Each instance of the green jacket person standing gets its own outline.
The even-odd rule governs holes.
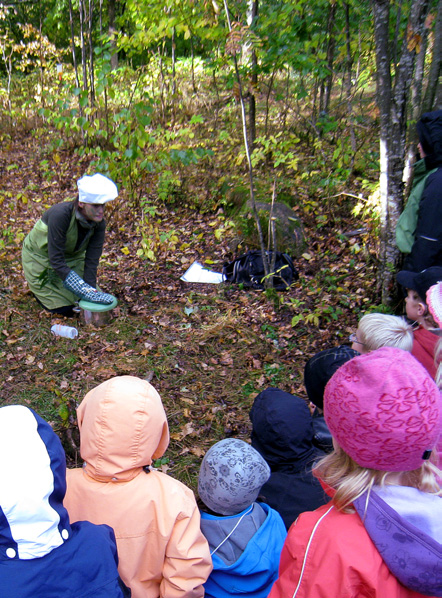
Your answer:
[[[102,304],[110,304],[113,300],[112,296],[96,290],[97,268],[103,247],[106,224],[104,220],[104,205],[118,196],[118,190],[113,181],[99,173],[92,176],[85,175],[77,181],[79,195],[74,201],[58,203],[46,211],[24,240],[22,252],[22,261],[25,277],[32,292],[40,304],[48,311],[66,316],[72,316],[75,305],[79,298]]]

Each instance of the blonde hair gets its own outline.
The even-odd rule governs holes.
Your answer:
[[[367,351],[372,351],[385,346],[395,347],[401,349],[411,352],[413,344],[413,331],[412,326],[408,324],[404,318],[402,317],[379,313],[371,313],[363,316],[359,322],[358,326],[358,330],[360,334],[360,341],[364,344]]]
[[[366,492],[370,493],[374,485],[384,486],[389,485],[411,486],[425,492],[437,495],[442,495],[442,491],[437,483],[436,476],[442,477],[442,473],[435,464],[438,458],[435,450],[432,454],[431,461],[425,461],[419,469],[405,472],[388,472],[365,468],[358,465],[348,454],[335,444],[334,451],[320,460],[314,470],[314,475],[336,491],[331,501],[338,509],[344,512],[354,512],[353,501]]]

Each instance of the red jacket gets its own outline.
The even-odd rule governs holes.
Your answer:
[[[437,344],[439,337],[421,326],[419,326],[413,333],[414,340],[413,341],[412,354],[425,368],[433,379],[435,379],[437,369],[435,363],[434,359],[435,345]]]
[[[303,513],[291,527],[282,551],[280,563],[279,576],[270,593],[268,598],[421,598],[422,595],[406,588],[400,584],[386,566],[364,527],[358,513],[342,513],[329,503],[312,512]]]

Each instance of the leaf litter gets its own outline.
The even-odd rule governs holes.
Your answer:
[[[221,272],[223,262],[232,258],[228,234],[220,235],[224,217],[222,212],[203,214],[178,206],[158,208],[165,232],[175,231],[179,243],[173,251],[160,251],[154,263],[137,254],[141,244],[137,226],[141,216],[139,210],[128,207],[124,189],[109,211],[107,235],[98,275],[100,287],[120,300],[110,324],[98,330],[87,326],[83,321],[56,317],[41,309],[27,288],[21,269],[21,241],[47,207],[75,194],[75,181],[87,169],[87,162],[69,154],[61,156],[66,167],[59,169],[55,179],[43,186],[33,139],[17,139],[1,152],[6,162],[19,165],[18,169],[1,171],[1,203],[4,220],[12,222],[13,233],[0,235],[0,298],[3,306],[0,321],[0,405],[26,404],[48,419],[62,439],[70,467],[81,464],[75,409],[87,392],[111,376],[134,375],[151,381],[162,397],[171,430],[171,443],[161,467],[194,489],[201,460],[209,446],[227,436],[250,439],[249,410],[257,393],[271,385],[306,398],[302,372],[307,359],[319,350],[345,342],[361,314],[377,300],[373,283],[376,263],[373,247],[367,244],[365,251],[352,252],[350,243],[342,240],[333,228],[316,228],[313,216],[306,215],[303,222],[309,237],[308,251],[294,260],[301,277],[286,293],[268,294],[225,285],[188,284],[178,279],[195,260]],[[74,340],[54,337],[49,330],[55,322],[77,326],[80,335]],[[361,224],[340,206],[341,228],[353,230]],[[27,203],[15,199],[26,188]],[[300,320],[293,326],[294,315]]]

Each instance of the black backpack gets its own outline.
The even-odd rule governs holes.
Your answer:
[[[260,250],[253,250],[244,255],[239,257],[223,266],[223,272],[228,282],[242,284],[246,287],[256,289],[264,289],[264,282],[265,274],[261,252]],[[273,279],[273,287],[277,290],[285,290],[291,285],[293,281],[299,278],[298,272],[294,266],[291,258],[287,253],[276,252],[276,258]],[[270,267],[272,263],[273,251],[266,251]]]

